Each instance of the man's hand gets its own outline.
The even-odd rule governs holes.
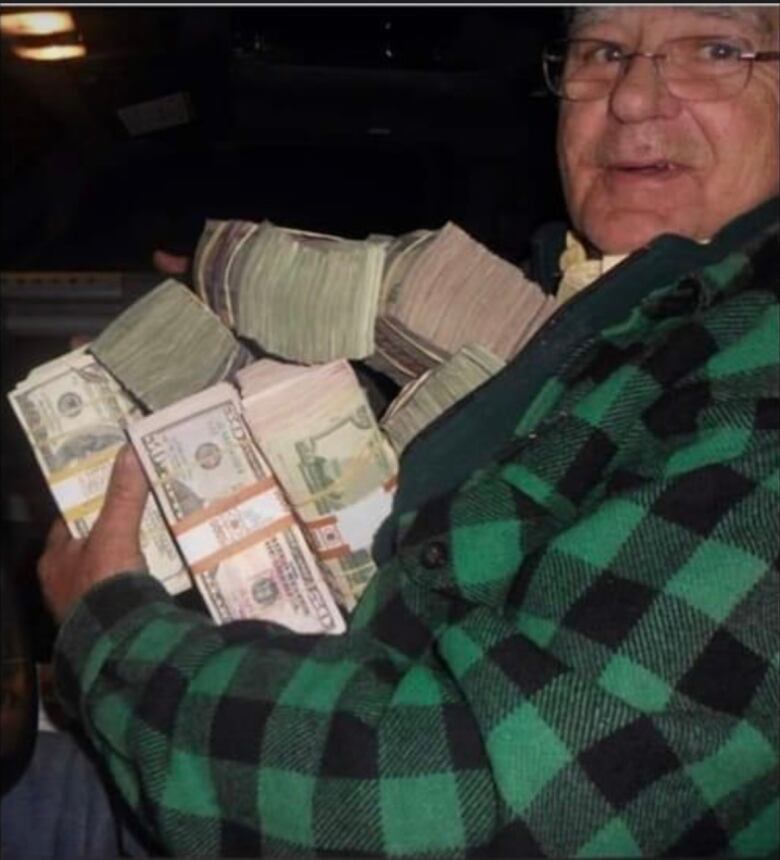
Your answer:
[[[152,263],[155,269],[162,273],[173,275],[184,275],[189,271],[191,259],[188,256],[176,254],[161,249],[157,249],[153,252]]]
[[[56,520],[49,533],[44,553],[39,560],[37,569],[43,595],[49,609],[57,622],[62,622],[72,606],[94,585],[121,572],[141,569],[146,566],[139,544],[139,528],[149,489],[145,476],[133,449],[128,444],[119,453],[112,471],[103,507],[88,537],[84,539],[72,538],[63,519]]]

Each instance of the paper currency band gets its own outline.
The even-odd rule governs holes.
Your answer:
[[[395,474],[358,501],[339,511],[333,512],[327,516],[304,521],[305,528],[311,536],[318,558],[324,561],[338,559],[360,550],[370,549],[375,531],[390,512],[393,493],[399,479]]]
[[[372,494],[381,489],[388,493],[394,490],[398,482],[397,457],[389,442],[382,436],[376,435],[371,437],[358,449],[352,453],[350,458],[340,475],[319,490],[308,495],[295,497],[290,493],[288,497],[294,508],[301,510],[307,506],[313,505],[335,492],[348,492],[352,476],[359,472],[360,468],[375,461],[375,450],[378,444],[383,448],[388,460],[392,461],[396,471],[363,498]],[[351,505],[361,504],[361,499]]]
[[[314,545],[315,552],[318,558],[325,561],[338,559],[350,554],[352,550],[350,546],[344,542],[338,526],[338,518],[335,514],[315,520],[307,521],[306,526]]]
[[[110,474],[110,469],[122,445],[118,444],[104,449],[49,475],[48,482],[56,503],[64,518],[69,525],[98,513],[102,506]]]
[[[118,443],[110,447],[101,450],[49,474],[48,481],[52,487],[79,475],[98,468],[114,460],[118,452],[124,443]]]
[[[214,517],[240,505],[255,496],[260,496],[272,490],[278,490],[278,486],[274,478],[268,477],[239,489],[234,493],[209,503],[200,509],[172,524],[171,529],[173,533],[177,537]]]
[[[280,519],[276,520],[265,527],[250,533],[243,538],[228,545],[190,564],[190,569],[193,575],[197,575],[213,569],[226,560],[246,550],[259,543],[269,539],[278,533],[294,526],[296,521],[292,513]]]
[[[76,521],[86,519],[93,514],[97,514],[102,507],[106,495],[102,493],[98,495],[86,500],[79,504],[66,509],[62,511],[62,515],[68,524],[75,523]]]
[[[180,549],[187,560],[192,573],[196,575],[213,569],[226,560],[237,555],[285,530],[295,527],[296,522],[283,497],[276,482],[269,476],[211,503],[171,526]]]

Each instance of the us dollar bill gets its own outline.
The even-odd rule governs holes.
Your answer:
[[[127,440],[125,430],[128,425],[142,416],[140,410],[104,368],[82,347],[34,369],[7,397],[32,447],[34,454],[69,530],[74,537],[83,538],[88,535],[102,507],[112,466],[118,452]],[[150,495],[143,512],[140,534],[141,548],[150,573],[160,580],[172,595],[193,587],[186,567],[170,535],[154,499]]]
[[[345,631],[344,620],[316,560],[270,468],[254,442],[244,420],[239,396],[231,384],[221,383],[178,402],[130,426],[129,434],[162,510],[213,618],[219,623],[252,617],[275,623],[299,633],[336,634]]]

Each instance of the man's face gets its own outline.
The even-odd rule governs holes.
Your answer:
[[[707,239],[730,220],[777,193],[780,187],[779,74],[777,61],[755,62],[748,86],[731,100],[712,102],[683,101],[671,95],[657,73],[652,60],[636,58],[608,96],[592,102],[562,101],[558,132],[558,156],[568,208],[575,228],[604,253],[630,252],[663,233],[676,233],[696,239]],[[614,7],[592,16],[585,15],[574,35],[580,38],[596,38],[618,43],[627,51],[655,52],[665,40],[682,36],[736,36],[747,40],[754,50],[776,50],[778,42],[777,10],[772,10],[774,25],[771,32],[761,29],[745,7],[732,7],[732,16],[722,6],[718,15],[711,9]]]

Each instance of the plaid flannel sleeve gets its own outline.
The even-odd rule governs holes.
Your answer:
[[[494,790],[474,719],[452,679],[429,656],[433,630],[420,619],[445,621],[446,602],[432,594],[401,595],[396,571],[371,590],[362,613],[371,615],[371,623],[341,637],[301,637],[258,622],[239,622],[217,627],[199,615],[178,609],[156,581],[142,573],[125,573],[92,589],[63,627],[58,643],[56,672],[61,697],[80,718],[126,799],[168,851],[188,855],[252,856],[317,850],[369,854],[462,851],[467,845],[486,843],[496,823]]]

